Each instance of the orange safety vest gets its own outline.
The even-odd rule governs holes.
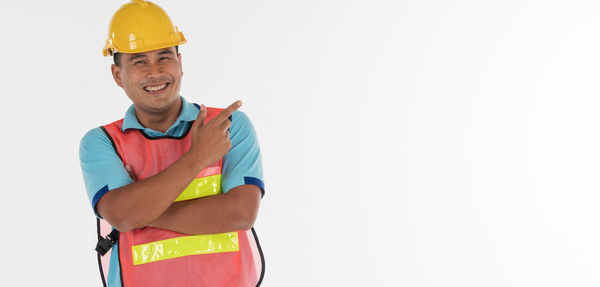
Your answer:
[[[118,235],[118,253],[121,271],[121,281],[124,287],[207,286],[227,286],[240,287],[260,285],[264,272],[264,259],[254,230],[205,235],[189,235],[158,228],[145,227],[140,229],[135,229]],[[190,128],[180,137],[163,136],[154,138],[137,129],[122,130],[123,118],[103,127],[123,163],[131,165],[139,180],[155,175],[170,165],[188,151],[191,145]],[[203,169],[175,201],[189,200],[221,193],[221,176],[223,159],[220,160]],[[103,283],[110,255],[99,255],[99,261]],[[215,117],[222,109],[207,108],[206,123]],[[101,226],[101,220],[98,224],[99,238],[110,229]]]

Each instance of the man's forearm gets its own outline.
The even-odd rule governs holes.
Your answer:
[[[160,173],[142,180],[137,181],[123,187],[111,191],[102,197],[98,204],[98,212],[102,216],[117,229],[124,232],[136,227],[143,226],[155,219],[167,210],[172,203],[195,177],[208,163],[203,163],[198,161],[198,157],[191,153],[187,153]]]
[[[181,202],[174,203],[161,215],[153,221],[148,224],[148,226],[166,229],[177,232],[194,235],[199,234],[211,234],[229,232],[250,229],[254,224],[260,203],[261,189],[254,185],[242,185],[231,190],[227,193]]]

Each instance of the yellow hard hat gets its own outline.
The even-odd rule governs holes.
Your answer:
[[[152,2],[140,0],[134,0],[129,3],[122,5],[113,16],[109,28],[108,38],[103,49],[103,56],[110,56],[117,52],[124,53],[137,53],[169,47],[176,46],[187,42],[182,33],[178,31],[177,27],[173,25],[171,20],[164,10]]]

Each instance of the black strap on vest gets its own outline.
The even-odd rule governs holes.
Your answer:
[[[265,260],[263,252],[260,244],[258,238],[257,234],[254,227],[252,227],[251,230],[255,240],[260,257],[261,261],[262,268],[261,269],[261,273],[258,281],[256,285],[256,287],[259,287],[261,284],[264,278],[265,272]]]
[[[99,237],[95,250],[102,256],[104,256],[112,247],[118,240],[119,236],[119,231],[115,229],[113,229],[111,233],[106,236],[106,238],[99,236]]]

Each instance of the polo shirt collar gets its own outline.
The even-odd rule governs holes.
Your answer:
[[[178,118],[166,132],[165,134],[169,135],[171,131],[183,122],[190,122],[194,121],[197,117],[199,110],[194,104],[187,102],[184,98],[180,96],[182,103],[182,107],[181,112]],[[141,125],[136,117],[134,105],[132,104],[126,112],[123,122],[122,127],[122,131],[129,129],[138,129],[155,133],[161,133],[161,132],[146,128]]]

